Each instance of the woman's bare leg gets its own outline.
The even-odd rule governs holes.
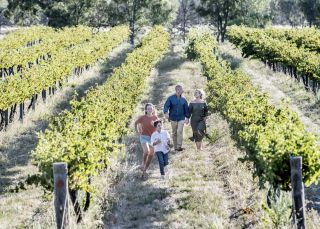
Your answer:
[[[198,150],[202,150],[202,142],[196,142],[197,151]]]
[[[145,169],[148,155],[149,151],[148,153],[149,149],[148,144],[142,143],[144,144],[141,144],[143,151],[143,164],[142,168],[143,170]]]
[[[199,144],[199,149],[202,150],[203,150],[203,144],[202,143],[204,142],[200,141]]]
[[[145,165],[145,171],[147,170],[153,158],[154,154],[154,148],[152,146],[148,145],[147,144],[148,148],[148,152]]]

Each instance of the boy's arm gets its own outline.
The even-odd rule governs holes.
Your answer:
[[[159,144],[158,139],[156,142],[156,136],[157,135],[153,134],[151,136],[151,145],[154,146],[158,144]]]

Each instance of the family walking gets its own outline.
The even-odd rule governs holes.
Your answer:
[[[195,141],[196,147],[198,151],[202,150],[202,140],[206,133],[206,121],[208,114],[208,108],[204,98],[204,94],[202,90],[196,89],[194,93],[194,100],[188,104],[187,100],[182,95],[184,91],[181,85],[177,85],[175,88],[175,94],[168,97],[164,105],[163,111],[165,118],[170,121],[172,129],[172,142],[175,151],[181,151],[185,150],[182,146],[183,140],[183,132],[184,124],[188,125],[190,119],[193,135],[189,140]],[[158,117],[154,105],[148,102],[145,106],[145,113],[136,120],[135,127],[140,136],[140,141],[143,151],[143,165],[140,167],[143,172],[143,177],[147,176],[146,172],[152,160],[155,152],[158,158],[161,176],[162,179],[165,179],[166,167],[168,164],[168,155],[171,145],[171,141],[170,134],[163,127],[162,121]]]

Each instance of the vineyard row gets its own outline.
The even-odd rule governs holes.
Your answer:
[[[89,41],[81,44],[70,47],[67,53],[63,48],[52,54],[50,60],[42,62],[25,72],[22,78],[18,75],[10,77],[0,83],[0,110],[1,118],[0,127],[5,125],[7,122],[8,113],[13,113],[17,105],[22,104],[22,108],[26,100],[31,100],[32,104],[39,93],[45,94],[44,91],[53,86],[58,84],[63,85],[66,78],[73,74],[76,69],[76,73],[82,69],[87,68],[98,60],[103,58],[115,47],[125,40],[129,36],[129,32],[127,26],[118,26],[107,32],[103,32],[96,35]]]
[[[125,62],[118,68],[114,69],[112,76],[110,76],[105,84],[92,89],[87,92],[87,96],[78,101],[75,99],[71,101],[71,110],[62,112],[59,116],[52,119],[47,130],[39,135],[39,142],[35,150],[32,154],[33,162],[39,167],[40,174],[33,176],[33,181],[38,182],[51,192],[53,188],[53,177],[52,164],[55,162],[64,162],[68,164],[68,174],[71,199],[75,202],[77,193],[80,189],[93,194],[94,189],[91,185],[90,180],[108,166],[110,158],[116,155],[123,146],[119,141],[127,132],[127,124],[133,112],[138,100],[143,93],[145,88],[145,81],[161,56],[168,51],[169,35],[163,27],[156,26],[144,37],[138,48],[128,55]]]
[[[18,75],[23,75],[23,71],[31,68],[35,64],[39,64],[40,61],[45,60],[49,58],[61,49],[67,52],[70,47],[80,44],[93,38],[92,29],[88,27],[82,26],[77,26],[79,27],[64,28],[57,31],[53,30],[46,31],[46,34],[43,30],[38,30],[39,36],[37,37],[41,37],[41,41],[35,45],[30,46],[24,46],[17,49],[0,49],[0,77],[4,79],[9,76]]]
[[[320,176],[320,148],[317,143],[318,137],[311,133],[306,132],[297,114],[284,105],[277,107],[270,105],[267,94],[259,92],[258,88],[254,87],[249,77],[240,71],[234,71],[230,69],[230,64],[223,60],[218,60],[214,54],[213,50],[217,49],[217,45],[212,36],[208,33],[198,34],[200,32],[191,34],[188,50],[188,56],[199,60],[203,66],[203,71],[208,79],[207,87],[208,97],[208,102],[211,110],[220,112],[224,116],[231,126],[233,134],[239,145],[246,149],[246,155],[242,160],[254,162],[254,175],[258,177],[261,186],[267,183],[274,187],[279,187],[284,190],[290,190],[290,156],[302,156],[303,160],[303,178],[306,185],[317,182]]]
[[[281,36],[272,36],[270,31],[268,32],[262,29],[254,29],[242,26],[231,26],[228,32],[228,37],[230,41],[242,50],[242,54],[246,57],[252,56],[261,60],[275,71],[282,71],[289,74],[294,77],[299,81],[302,80],[306,88],[317,94],[320,92],[320,54],[314,51],[310,51],[303,46],[297,47],[297,44],[291,42],[285,38],[281,38]]]

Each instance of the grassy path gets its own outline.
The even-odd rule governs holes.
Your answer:
[[[191,135],[191,126],[185,126],[184,145],[186,150],[182,152],[172,152],[169,156],[169,178],[165,180],[160,180],[159,166],[155,156],[149,172],[149,177],[146,181],[141,179],[141,172],[138,168],[141,163],[142,153],[137,136],[133,133],[126,137],[126,158],[120,167],[119,178],[110,195],[114,206],[106,211],[104,221],[104,228],[215,228],[234,228],[249,227],[253,225],[260,225],[259,219],[261,215],[260,204],[262,193],[257,189],[257,185],[252,179],[249,165],[240,163],[237,158],[243,155],[235,146],[230,137],[227,123],[217,114],[211,114],[208,123],[209,131],[215,139],[213,143],[205,142],[205,150],[200,153],[195,151],[195,144],[188,139]],[[205,79],[201,74],[201,66],[196,63],[186,60],[183,51],[183,46],[179,43],[173,43],[171,51],[161,62],[148,83],[148,88],[141,103],[137,109],[136,116],[142,114],[144,104],[149,101],[155,104],[161,118],[163,104],[167,96],[174,92],[174,88],[177,83],[181,83],[184,87],[185,95],[190,102],[195,88],[205,88]],[[171,132],[170,124],[165,122],[165,128]],[[251,209],[252,212],[245,213],[244,209]]]

